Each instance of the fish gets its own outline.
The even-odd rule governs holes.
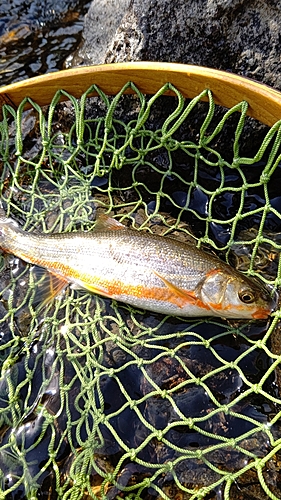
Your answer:
[[[259,280],[247,276],[236,270],[213,254],[196,247],[191,243],[187,243],[168,236],[162,236],[128,228],[115,219],[106,215],[100,215],[92,231],[83,231],[47,234],[24,231],[14,219],[7,217],[1,209],[0,214],[0,247],[4,252],[12,254],[26,262],[46,269],[52,278],[48,298],[52,298],[69,285],[146,310],[167,315],[187,317],[197,317],[214,316],[229,319],[267,319],[276,307],[276,299],[272,295],[272,291]]]

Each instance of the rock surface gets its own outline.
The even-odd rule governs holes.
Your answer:
[[[118,62],[138,60],[150,60],[178,62],[202,65],[230,71],[262,81],[277,88],[281,88],[281,40],[279,27],[281,22],[280,2],[276,0],[199,0],[195,2],[191,0],[143,0],[117,0],[95,0],[92,4],[85,23],[84,37],[85,41],[79,51],[79,64],[95,64],[105,62]]]
[[[100,64],[105,62],[106,53],[114,38],[116,31],[120,24],[130,4],[130,0],[94,0],[91,5],[89,11],[85,17],[83,37],[83,41],[80,47],[72,56],[67,59],[66,65],[67,67],[72,66],[92,64]]]

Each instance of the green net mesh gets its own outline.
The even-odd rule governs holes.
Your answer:
[[[69,289],[41,310],[34,305],[34,297],[40,296],[40,283],[49,278],[15,257],[3,253],[1,258],[0,347],[0,498],[57,499],[224,499],[281,498],[280,467],[281,462],[280,395],[280,310],[276,311],[269,322],[227,322],[222,319],[187,319],[157,315],[80,291]],[[206,90],[192,100],[187,100],[169,83],[151,97],[142,95],[132,83],[128,83],[116,97],[108,98],[94,85],[78,100],[63,91],[57,93],[47,111],[26,98],[16,110],[5,104],[1,125],[1,197],[5,210],[28,231],[55,232],[93,229],[98,209],[137,229],[171,235],[186,240],[195,237],[198,245],[207,246],[236,267],[276,287],[280,285],[279,251],[281,247],[280,149],[281,121],[266,132],[253,157],[242,157],[240,150],[246,118],[247,102],[241,102],[217,116],[211,92]],[[220,151],[220,138],[231,119],[233,133],[228,150]],[[162,96],[168,88],[174,92],[174,99]],[[128,86],[135,92],[134,96],[123,96]],[[199,112],[202,118],[195,132],[194,125]],[[70,100],[65,104],[59,103],[62,93]],[[157,114],[168,103],[166,116]],[[27,100],[31,105],[31,111],[23,111]],[[204,97],[209,101],[204,106],[198,103]],[[99,96],[88,99],[95,90]]]

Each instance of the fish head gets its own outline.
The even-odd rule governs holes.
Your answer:
[[[277,306],[277,294],[264,285],[264,284],[256,279],[245,276],[239,272],[234,270],[232,272],[221,270],[212,270],[206,277],[201,285],[200,295],[203,303],[214,313],[218,316],[226,318],[255,319],[266,319]]]

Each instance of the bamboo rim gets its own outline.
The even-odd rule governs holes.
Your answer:
[[[127,81],[132,81],[143,94],[155,94],[165,83],[170,82],[182,93],[184,97],[191,98],[195,97],[205,89],[211,89],[216,104],[229,108],[241,101],[246,100],[249,104],[248,115],[267,125],[271,126],[281,118],[281,93],[273,88],[250,79],[226,72],[205,67],[173,63],[151,62],[132,62],[128,63],[122,63],[92,66],[82,66],[43,75],[19,82],[0,88],[0,105],[9,104],[16,108],[25,97],[29,97],[41,106],[49,105],[56,91],[63,89],[78,99],[93,83],[101,88],[106,95],[116,95]],[[168,91],[166,95],[172,95],[172,91]],[[133,92],[128,89],[127,93]]]

